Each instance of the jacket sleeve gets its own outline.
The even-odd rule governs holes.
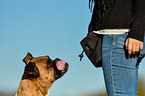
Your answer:
[[[128,38],[132,38],[142,41],[144,40],[145,24],[145,0],[135,0],[134,5],[133,3],[134,6],[133,11],[134,9],[133,19],[130,26],[130,31],[128,35]]]

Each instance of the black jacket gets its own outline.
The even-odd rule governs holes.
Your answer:
[[[145,0],[95,0],[95,3],[92,16],[91,21],[89,25],[89,32],[97,30],[106,29],[114,29],[125,28],[129,28],[130,30],[128,37],[133,38],[138,40],[143,41],[144,37],[145,27]]]

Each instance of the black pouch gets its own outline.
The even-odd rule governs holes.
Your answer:
[[[80,62],[83,56],[83,52],[85,52],[85,53],[89,59],[96,68],[98,67],[102,67],[102,39],[103,35],[95,34],[96,33],[91,33],[91,34],[86,36],[80,43],[83,49],[83,51],[81,55],[79,55],[81,59],[80,58]]]

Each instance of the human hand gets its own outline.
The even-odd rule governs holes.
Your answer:
[[[143,49],[143,42],[132,38],[127,38],[125,43],[126,49],[127,47],[128,53],[129,55],[137,53]]]

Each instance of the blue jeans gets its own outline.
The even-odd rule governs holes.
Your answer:
[[[138,72],[139,64],[145,55],[145,45],[144,48],[140,53],[140,54],[129,56],[127,53],[127,51],[124,45],[127,34],[125,33],[126,34],[116,35],[104,35],[102,45],[102,58],[103,70],[106,87],[108,96],[137,96],[138,80]]]

